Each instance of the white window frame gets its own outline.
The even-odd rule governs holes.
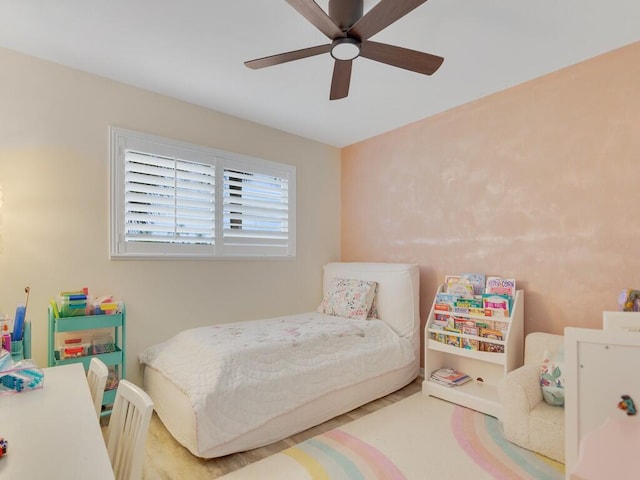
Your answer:
[[[294,166],[224,151],[115,127],[110,127],[110,259],[170,259],[293,258],[296,254],[296,170]],[[212,242],[186,243],[179,241],[140,241],[126,236],[125,163],[126,152],[141,152],[152,156],[181,160],[187,163],[192,162],[213,167],[215,182],[212,214],[214,218]],[[265,222],[260,216],[252,222],[260,228],[266,224],[280,223],[281,227],[277,232],[272,228],[264,234],[246,227],[246,233],[235,225],[242,224],[242,214],[249,220],[255,210],[250,197],[252,190],[261,196],[260,191],[276,191],[278,195],[277,203],[269,201],[267,210],[281,217],[277,222],[270,218]],[[228,207],[233,194],[238,187],[233,180],[242,176],[225,175],[228,171],[245,173],[238,190],[242,191],[242,185],[247,181],[247,194],[238,198],[244,204],[234,210],[242,209],[245,213],[230,212]],[[255,174],[256,179],[253,190],[251,180]],[[270,180],[274,182],[277,188],[272,188]],[[266,183],[259,180],[266,179]],[[233,205],[237,204],[234,198]]]

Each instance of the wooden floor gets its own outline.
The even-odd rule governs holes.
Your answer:
[[[261,459],[272,455],[312,437],[364,416],[414,394],[421,390],[422,377],[413,382],[402,389],[310,429],[270,445],[245,452],[233,454],[210,460],[203,460],[192,455],[174,440],[160,421],[155,413],[152,418],[146,450],[146,456],[144,468],[144,479],[148,480],[184,478],[195,479],[212,479],[233,471]]]

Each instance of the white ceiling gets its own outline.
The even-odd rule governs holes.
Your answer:
[[[430,0],[371,39],[446,57],[443,65],[431,78],[361,58],[355,59],[349,96],[344,100],[328,101],[333,64],[328,54],[254,71],[244,66],[242,61],[327,43],[328,39],[283,0],[0,0],[0,46],[5,47],[163,94],[332,145],[342,147],[407,124],[605,52],[640,40],[640,0]],[[365,0],[366,11],[377,1]],[[326,9],[327,0],[317,2]]]

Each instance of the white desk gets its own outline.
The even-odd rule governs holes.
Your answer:
[[[115,479],[112,470],[98,420],[96,416],[82,363],[43,369],[45,375],[43,388],[19,393],[0,396],[0,435],[8,441],[8,454],[0,459],[0,478],[25,480],[56,479]]]

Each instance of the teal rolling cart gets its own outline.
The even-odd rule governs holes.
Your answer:
[[[126,378],[125,352],[126,320],[126,311],[123,303],[120,312],[112,314],[64,317],[56,318],[50,306],[48,313],[48,367],[73,363],[82,363],[86,372],[92,358],[97,357],[110,367],[114,368],[118,379]],[[56,334],[89,330],[108,329],[113,329],[113,338],[115,350],[111,352],[92,354],[90,349],[89,354],[71,358],[62,359],[56,345]],[[112,412],[108,407],[112,405],[115,398],[116,388],[104,391],[102,416],[108,415]]]

